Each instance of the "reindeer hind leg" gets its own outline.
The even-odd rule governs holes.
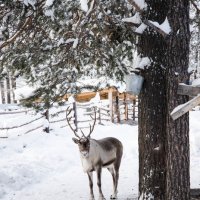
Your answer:
[[[115,189],[116,187],[116,178],[114,168],[114,166],[109,167],[107,168],[110,173],[111,173],[113,180],[113,193],[110,197],[110,199],[116,199]]]
[[[117,199],[117,195],[118,191],[117,189],[118,185],[119,174],[119,170],[121,162],[122,154],[123,154],[123,150],[121,150],[116,153],[118,154],[117,157],[118,158],[114,163],[114,178],[115,182],[114,187],[114,192],[112,196],[111,195],[111,199]]]

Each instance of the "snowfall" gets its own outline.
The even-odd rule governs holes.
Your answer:
[[[0,199],[7,200],[70,200],[89,199],[89,187],[87,174],[83,173],[77,145],[72,142],[73,133],[66,124],[66,121],[50,124],[50,133],[43,132],[42,128],[26,133],[30,129],[46,123],[42,119],[20,128],[5,130],[0,130],[0,169]],[[124,149],[120,171],[118,194],[119,199],[136,199],[138,195],[138,127],[137,123],[125,123],[119,124],[106,121],[102,121],[102,124],[96,124],[92,137],[96,139],[102,138],[110,136],[118,138],[123,143]],[[200,110],[190,111],[190,136],[191,158],[191,188],[200,188],[200,128],[199,124],[200,120]],[[9,127],[22,124],[30,121],[40,116],[40,114],[33,111],[28,111],[27,113],[11,114],[3,114],[5,107],[0,107],[0,128],[5,127]],[[112,179],[110,173],[104,168],[102,175],[102,189],[105,196],[108,200],[112,192]],[[95,197],[98,197],[96,182],[96,176],[94,176],[94,189]],[[58,112],[64,108],[58,107],[49,112]],[[63,118],[65,113],[56,116],[53,120]],[[86,134],[88,130],[84,129]],[[15,109],[14,105],[11,109]]]

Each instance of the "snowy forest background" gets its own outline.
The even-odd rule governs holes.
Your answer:
[[[0,84],[1,92],[1,102],[5,103],[13,101],[15,93],[13,92],[16,87],[16,80],[22,76],[26,81],[36,92],[29,92],[29,97],[26,102],[26,105],[33,106],[32,101],[41,97],[45,100],[45,105],[47,107],[61,96],[67,93],[76,93],[88,89],[97,90],[97,88],[105,87],[105,83],[111,79],[115,81],[124,81],[124,75],[129,73],[136,68],[142,69],[149,61],[142,58],[136,53],[137,38],[145,29],[138,13],[131,4],[131,1],[104,1],[97,3],[93,1],[88,2],[84,0],[78,1],[29,0],[17,1],[0,1],[1,8],[0,19],[0,47],[1,51],[0,58],[0,68],[1,80]],[[199,51],[200,51],[199,44],[200,31],[199,2],[191,0],[190,19],[191,40],[190,47],[190,59],[189,72],[191,72],[191,80],[200,76]],[[97,78],[104,77],[104,84],[99,83],[94,86],[89,84],[77,85],[77,81],[81,79],[88,79],[88,77],[93,78]],[[141,8],[145,8],[145,2],[138,0],[136,2]],[[163,23],[163,28],[167,29]]]

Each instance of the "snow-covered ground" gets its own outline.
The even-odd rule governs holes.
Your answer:
[[[26,131],[23,128],[10,130],[6,133],[9,137],[4,139],[0,138],[0,199],[7,200],[70,200],[89,199],[89,188],[87,175],[83,173],[77,146],[72,141],[73,134],[68,127],[61,128],[66,122],[51,124],[52,131],[48,134],[39,130],[26,134],[21,134]],[[118,196],[124,199],[132,199],[137,197],[138,187],[138,164],[137,125],[119,124],[114,124],[107,122],[102,125],[96,125],[92,137],[96,139],[111,136],[121,139],[124,146],[124,153],[120,170],[119,188],[119,192]],[[200,128],[199,124],[200,118],[200,111],[196,111],[190,113],[191,137],[191,187],[195,188],[200,187]],[[22,113],[17,117],[14,115],[0,115],[0,125],[7,125],[13,122],[13,124],[20,123],[27,121],[30,116]],[[108,171],[104,168],[102,175],[102,189],[107,200],[112,192],[112,178]],[[94,186],[95,196],[98,197],[96,182],[96,176],[94,176]]]

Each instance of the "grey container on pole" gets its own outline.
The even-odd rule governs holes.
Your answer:
[[[139,95],[140,91],[141,91],[144,80],[145,79],[141,76],[134,73],[127,75],[126,76],[126,92],[131,94],[134,95]]]

